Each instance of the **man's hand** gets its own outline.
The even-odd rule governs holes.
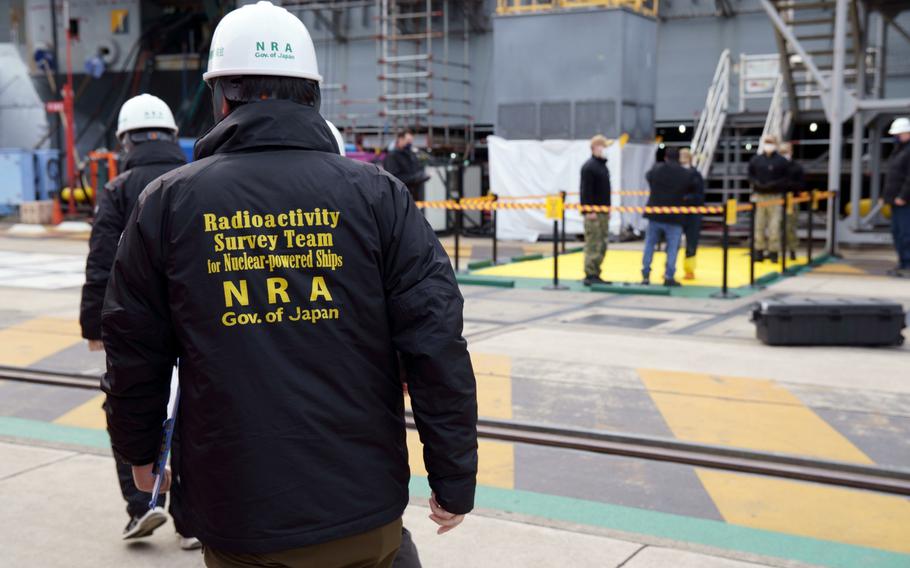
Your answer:
[[[894,203],[896,206],[904,206],[908,203],[907,202],[906,200],[900,197],[896,197],[898,198],[895,198]]]
[[[90,339],[88,342],[88,347],[89,351],[93,352],[104,351],[104,345],[102,340],[94,340]]]
[[[429,502],[432,514],[428,517],[441,527],[436,531],[439,536],[457,527],[464,519],[466,515],[458,515],[450,513],[441,507],[435,499],[435,493],[432,493]]]
[[[155,477],[153,473],[154,463],[140,466],[132,466],[132,474],[135,485],[141,492],[151,493],[154,487]],[[171,483],[171,472],[169,468],[165,468],[165,474],[160,489],[161,494],[169,491]]]
[[[585,218],[591,220],[596,220],[597,218],[597,213],[593,212],[590,212],[585,214]]]

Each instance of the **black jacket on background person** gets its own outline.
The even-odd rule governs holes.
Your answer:
[[[609,206],[611,203],[611,192],[610,173],[608,167],[606,166],[607,160],[602,158],[597,158],[592,155],[584,164],[581,169],[580,192],[580,203],[583,205],[604,205]]]
[[[883,194],[883,198],[886,203],[893,205],[896,198],[900,197],[905,201],[910,203],[910,142],[896,146],[889,159]]]
[[[429,178],[426,174],[423,166],[414,151],[409,147],[401,149],[397,147],[388,152],[383,162],[383,166],[385,170],[405,184],[409,190],[414,200],[419,200],[423,199],[423,188],[424,184]]]
[[[757,154],[751,158],[748,167],[748,176],[754,192],[762,194],[780,194],[788,191],[789,181],[790,161],[774,151],[770,156],[763,153]]]
[[[475,379],[463,334],[463,300],[444,249],[401,183],[378,168],[337,155],[331,132],[315,109],[284,100],[267,100],[240,106],[196,143],[196,161],[159,178],[147,186],[129,220],[114,263],[103,312],[103,331],[109,367],[101,386],[108,396],[110,434],[115,453],[129,464],[149,464],[156,458],[166,407],[171,366],[179,356],[181,397],[176,425],[182,446],[178,496],[186,506],[186,524],[205,545],[235,553],[262,553],[291,549],[362,533],[400,518],[407,504],[409,476],[399,355],[405,372],[432,490],[446,511],[462,514],[473,508],[477,463]]]
[[[802,193],[806,188],[804,168],[797,162],[793,160],[790,160],[788,170],[788,182],[787,191],[796,194]]]
[[[105,291],[119,240],[131,212],[141,192],[150,181],[186,162],[185,156],[179,146],[173,142],[163,141],[149,141],[137,145],[127,154],[121,165],[124,171],[107,183],[99,196],[90,241],[90,250],[86,265],[86,281],[83,287],[80,311],[80,321],[83,337],[92,340],[101,340],[101,314]]]
[[[658,207],[687,206],[690,198],[696,194],[697,188],[696,172],[688,168],[682,166],[677,162],[667,161],[658,163],[645,175],[651,189],[646,206]],[[675,224],[683,224],[685,218],[684,214],[664,213],[645,213],[644,217],[654,221]]]

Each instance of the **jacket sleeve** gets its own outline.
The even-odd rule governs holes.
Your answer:
[[[750,160],[748,166],[748,178],[753,190],[759,191],[764,189],[764,185],[757,179],[756,164],[756,160],[757,156],[753,156]]]
[[[102,389],[107,395],[106,407],[109,432],[114,452],[123,462],[134,465],[144,465],[155,461],[168,402],[170,378],[177,355],[176,343],[171,325],[160,229],[163,220],[160,191],[146,191],[140,198],[128,221],[115,258],[102,313],[102,333],[107,356],[107,371],[102,381]]]
[[[580,179],[580,204],[585,205],[592,204],[594,190],[593,185],[595,182],[592,173],[587,167],[583,166],[581,170]]]
[[[900,198],[909,204],[910,204],[910,150],[906,150],[904,153],[903,166],[903,182],[901,185],[900,190],[896,197]]]
[[[451,513],[464,514],[473,508],[477,468],[477,406],[475,377],[463,335],[463,301],[447,255],[430,227],[415,206],[407,190],[394,180],[386,178],[382,181],[390,186],[383,191],[377,215],[381,229],[383,253],[383,277],[394,347],[398,350],[405,371],[415,419],[421,441],[430,485],[440,505]]]
[[[122,191],[118,191],[118,180],[115,180],[105,186],[105,191],[101,194],[90,238],[90,248],[85,271],[86,279],[82,289],[82,295],[80,309],[80,323],[83,337],[90,340],[101,340],[101,312],[111,267],[113,263],[118,241],[123,230],[128,212],[123,210]]]

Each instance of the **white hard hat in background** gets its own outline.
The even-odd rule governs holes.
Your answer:
[[[310,34],[300,19],[284,8],[265,1],[261,1],[255,4],[246,5],[227,14],[218,24],[212,39],[207,71],[202,77],[205,81],[224,76],[264,75],[303,78],[319,82],[323,79],[319,73],[315,50]]]
[[[167,104],[158,97],[148,94],[141,94],[126,101],[122,106],[119,113],[116,134],[117,138],[126,131],[141,129],[168,129],[176,133],[178,129],[171,111]]]
[[[905,133],[910,133],[910,118],[902,117],[894,120],[891,125],[888,132],[891,135],[895,135]]]
[[[346,155],[345,146],[342,134],[336,126],[330,121],[326,119],[326,122],[332,132],[339,149],[339,153],[342,157]]]

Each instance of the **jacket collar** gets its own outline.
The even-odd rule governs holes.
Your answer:
[[[183,152],[177,144],[173,142],[161,140],[153,140],[138,144],[129,152],[125,156],[122,163],[122,169],[125,171],[140,166],[155,164],[182,164],[186,163],[186,158]]]
[[[286,100],[273,100],[269,99],[246,104],[239,107],[213,127],[196,142],[193,153],[196,160],[220,153],[240,152],[265,147],[282,147],[338,153],[337,145],[328,125],[315,108]]]

